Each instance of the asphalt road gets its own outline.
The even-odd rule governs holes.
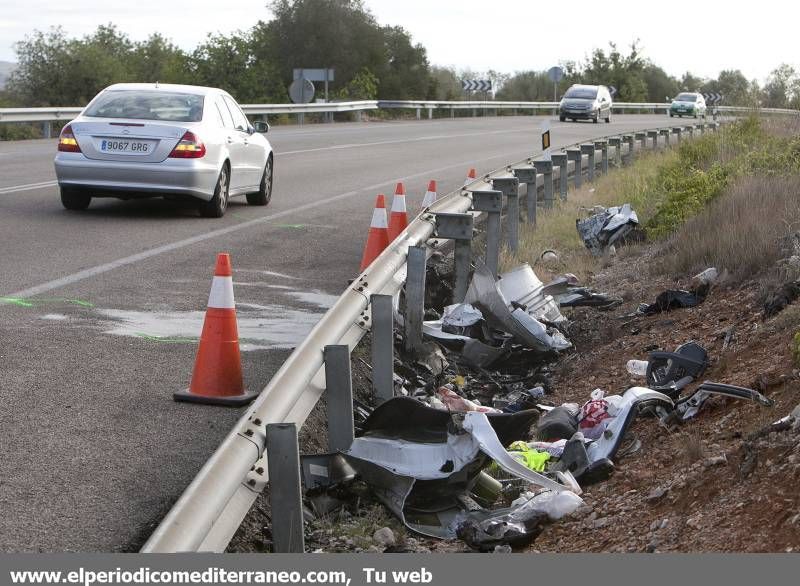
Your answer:
[[[436,179],[442,194],[461,186],[469,166],[484,173],[533,153],[539,141],[540,117],[500,117],[274,128],[268,136],[276,152],[274,195],[269,207],[250,207],[235,199],[222,220],[200,219],[191,207],[161,200],[95,200],[85,213],[62,210],[52,166],[55,140],[0,143],[0,430],[0,551],[128,551],[139,547],[238,418],[241,410],[173,403],[172,392],[187,387],[217,252],[232,253],[246,386],[260,390],[357,271],[376,193],[392,194],[396,180],[405,181],[410,211],[417,211],[429,179]],[[615,116],[611,124],[551,122],[554,147],[598,136],[669,124],[665,116]]]

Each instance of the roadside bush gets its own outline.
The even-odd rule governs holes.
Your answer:
[[[778,260],[791,252],[786,250],[786,240],[800,228],[800,176],[765,176],[744,176],[736,180],[724,194],[679,228],[670,241],[668,249],[670,253],[665,259],[663,269],[669,273],[690,274],[711,266],[727,270],[734,279],[739,280],[774,269]]]
[[[24,140],[31,139],[41,138],[42,136],[41,128],[37,125],[7,123],[9,124],[0,124],[0,141]]]

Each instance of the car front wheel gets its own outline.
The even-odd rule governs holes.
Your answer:
[[[63,207],[69,210],[83,210],[87,209],[91,201],[91,196],[74,188],[64,187],[60,187],[60,196]]]
[[[259,191],[254,193],[248,193],[246,197],[249,205],[267,206],[271,199],[273,180],[273,156],[270,154],[267,160],[261,180]]]
[[[229,192],[229,173],[227,165],[223,165],[219,175],[214,194],[211,200],[201,203],[199,210],[202,217],[219,218],[223,216],[227,208]]]

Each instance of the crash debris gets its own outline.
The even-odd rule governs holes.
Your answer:
[[[637,213],[632,209],[630,204],[626,203],[621,206],[606,208],[597,205],[592,210],[593,214],[584,219],[576,219],[576,228],[587,249],[595,256],[600,256],[605,253],[613,251],[615,243],[619,242],[639,224]]]

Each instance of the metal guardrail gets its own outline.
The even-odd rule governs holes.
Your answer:
[[[379,109],[408,109],[417,110],[418,118],[420,110],[428,110],[430,116],[433,110],[533,110],[552,110],[558,106],[558,102],[466,101],[406,101],[373,100],[369,101],[360,101],[296,104],[247,104],[241,106],[245,113],[251,115],[326,113],[349,112],[360,112]],[[49,122],[70,120],[81,112],[84,107],[47,107],[43,108],[0,108],[0,123],[22,123]],[[639,103],[615,102],[612,106],[613,110],[642,111],[668,110],[670,103]],[[799,110],[763,108],[757,111],[765,113],[800,115]],[[721,112],[748,112],[754,109],[743,107],[721,106],[717,108]]]
[[[302,425],[326,389],[323,349],[330,345],[346,345],[352,350],[370,328],[371,318],[370,295],[375,294],[396,295],[405,282],[407,251],[412,246],[425,246],[428,257],[447,241],[428,241],[434,233],[436,213],[466,213],[472,208],[472,191],[493,189],[492,180],[508,176],[514,168],[532,165],[535,156],[498,169],[443,197],[421,212],[408,226],[344,292],[289,357],[190,484],[144,545],[140,551],[158,553],[197,551],[224,551],[240,524],[267,483],[266,424],[292,422]],[[624,143],[630,156],[635,148],[631,140],[616,142],[615,159],[620,160]],[[536,174],[536,187],[544,183],[542,174]],[[612,137],[601,137],[588,142],[598,142]]]

